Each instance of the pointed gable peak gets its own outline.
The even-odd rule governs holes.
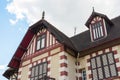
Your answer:
[[[47,21],[43,19],[39,21],[30,27],[29,29],[35,34],[41,29],[46,28],[58,41],[63,44],[75,50],[75,48],[72,43],[68,36],[67,36],[62,32],[55,27]]]
[[[94,7],[93,10],[93,12],[92,13],[85,24],[89,29],[89,25],[93,19],[94,18],[97,16],[102,18],[106,20],[110,25],[114,25],[113,24],[109,18],[104,14],[99,13],[94,11]]]

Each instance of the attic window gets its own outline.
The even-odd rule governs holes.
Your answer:
[[[46,36],[44,35],[42,35],[38,37],[37,40],[37,45],[36,43],[37,47],[36,50],[39,50],[45,48],[45,46]]]
[[[105,36],[105,32],[104,28],[103,23],[104,22],[101,21],[97,22],[93,24],[91,24],[91,36],[93,41],[97,40]]]

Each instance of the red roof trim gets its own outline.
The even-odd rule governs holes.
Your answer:
[[[23,39],[16,51],[11,60],[9,64],[8,63],[8,67],[17,68],[19,68],[19,65],[22,57],[24,53],[27,49],[27,47],[29,44],[34,35],[32,32],[31,30],[30,32],[29,28]]]

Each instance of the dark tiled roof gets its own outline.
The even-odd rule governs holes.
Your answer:
[[[111,26],[108,32],[108,33],[107,37],[104,38],[100,40],[93,42],[91,42],[90,33],[90,31],[88,30],[75,36],[71,37],[72,42],[73,42],[76,47],[78,51],[82,51],[96,46],[100,45],[104,43],[106,43],[113,40],[120,38],[120,16],[117,17],[111,20],[114,25]]]

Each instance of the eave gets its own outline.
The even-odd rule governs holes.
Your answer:
[[[82,57],[95,52],[109,48],[111,48],[112,47],[120,44],[120,38],[117,38],[106,42],[104,42],[100,44],[87,48],[81,51],[79,51],[80,55],[80,57]]]
[[[10,75],[11,76],[15,73],[17,73],[17,70],[12,68],[10,68],[6,70],[3,74],[3,76],[7,78],[8,79],[10,79]]]
[[[27,47],[29,44],[34,35],[32,31],[28,29],[28,30],[24,37],[22,41],[18,47],[10,62],[8,65],[8,67],[14,68],[17,69],[19,68],[20,62],[23,55],[27,50]]]

